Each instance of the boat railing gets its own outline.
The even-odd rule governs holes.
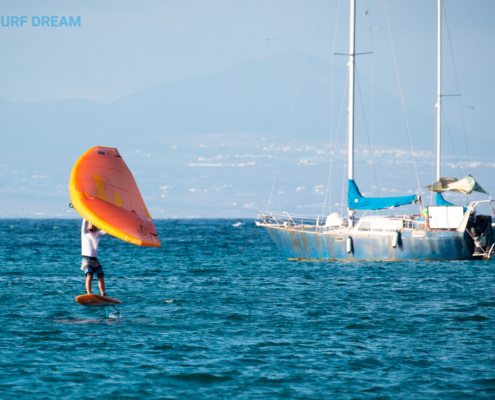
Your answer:
[[[395,215],[397,216],[377,217],[370,216],[366,217],[363,217],[355,222],[355,226],[358,231],[375,231],[373,232],[386,231],[391,232],[403,229],[420,230],[426,230],[426,219],[420,216],[408,215]]]
[[[258,211],[258,215],[263,225],[270,225],[278,227],[285,227],[295,229],[316,230],[314,231],[328,230],[325,226],[326,217],[317,214],[313,215],[305,215],[291,214],[284,212]]]
[[[261,221],[260,225],[265,225],[283,228],[297,229],[322,232],[332,229],[325,225],[326,217],[318,214],[308,215],[290,214],[286,212],[268,211],[259,211],[258,216]],[[371,222],[374,222],[382,224],[386,222],[390,223],[391,222],[395,223],[397,231],[399,229],[426,230],[426,220],[418,216],[420,218],[413,218],[412,216],[403,216],[390,216],[383,219],[381,218],[374,221],[371,217],[365,218]],[[354,226],[358,226],[359,219],[357,220]]]
[[[469,204],[467,209],[464,214],[464,217],[460,225],[457,229],[457,231],[462,232],[466,230],[469,220],[471,217],[476,208],[479,204],[486,203],[491,207],[493,207],[491,205],[495,200],[490,199],[488,200],[474,201]]]

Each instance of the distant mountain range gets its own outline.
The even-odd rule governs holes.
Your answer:
[[[0,100],[0,131],[9,144],[2,152],[21,143],[34,154],[43,149],[49,153],[54,144],[61,145],[69,151],[73,148],[78,155],[81,146],[85,148],[96,141],[123,142],[142,142],[146,137],[151,144],[155,136],[165,137],[179,135],[221,133],[256,133],[279,139],[286,130],[301,69],[303,57],[299,53],[280,52],[275,54],[242,62],[217,75],[205,76],[166,84],[132,94],[106,105],[80,99],[67,100],[40,104],[10,103],[4,100]],[[314,140],[328,140],[330,133],[331,84],[331,65],[321,59],[308,57],[295,105],[289,135],[294,138],[310,138]],[[401,109],[397,98],[375,88],[374,135],[376,145],[408,146]],[[408,115],[415,146],[426,148],[433,142],[434,120],[409,106]],[[347,71],[341,67],[336,67],[334,82],[334,130],[337,124]],[[356,97],[357,142],[367,143],[359,101]],[[369,83],[361,79],[363,97],[368,99],[370,95]],[[345,105],[341,127],[346,127]]]
[[[10,194],[10,204],[16,204],[16,194],[22,177],[38,176],[36,171],[49,170],[51,176],[60,176],[50,184],[59,187],[59,192],[65,196],[65,185],[73,163],[85,150],[96,145],[117,147],[124,156],[137,150],[163,156],[163,162],[141,163],[139,173],[144,177],[150,177],[161,171],[174,170],[187,182],[187,169],[175,167],[196,157],[199,142],[212,135],[222,135],[232,148],[242,151],[250,139],[257,143],[261,140],[281,145],[286,131],[294,100],[303,59],[301,54],[281,51],[237,64],[219,74],[170,83],[134,93],[109,104],[101,104],[81,99],[76,99],[45,103],[12,103],[0,98],[0,153],[5,185],[2,189]],[[331,104],[331,65],[321,59],[308,57],[297,95],[287,141],[307,141],[330,144]],[[376,148],[409,148],[400,104],[397,98],[376,87],[374,91],[373,143]],[[413,143],[416,150],[433,151],[435,122],[433,115],[426,115],[406,104]],[[334,67],[334,139],[340,117],[339,142],[344,143],[347,124],[347,100],[343,99],[347,70],[342,67]],[[361,111],[360,96],[356,101],[356,145],[366,148],[368,144],[367,129],[371,135],[370,114],[366,125]],[[478,146],[479,138],[470,142],[470,149],[480,156],[491,156],[493,149],[489,146]],[[360,87],[364,100],[371,97],[370,83],[361,78]],[[246,175],[243,179],[254,181],[244,186],[253,186],[260,177],[256,175]],[[182,146],[179,152],[171,153],[170,146],[180,142]],[[24,193],[30,193],[41,185],[25,186]],[[485,131],[483,143],[493,143],[491,136]],[[459,132],[451,128],[454,137],[461,137]],[[463,150],[458,150],[460,158]],[[182,185],[178,180],[174,185]]]

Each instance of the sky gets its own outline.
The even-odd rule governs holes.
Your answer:
[[[2,2],[2,16],[28,15],[26,27],[2,27],[0,44],[2,52],[0,97],[16,102],[44,102],[77,97],[107,103],[134,92],[165,83],[219,72],[236,63],[281,48],[289,48],[305,52],[319,1],[213,1],[84,1],[44,1]],[[431,74],[436,62],[436,2],[400,0],[386,3],[395,46],[403,76],[423,69],[429,84],[436,76]],[[451,1],[445,2],[452,37],[456,45],[459,73],[466,87],[477,81],[473,70],[489,70],[494,61],[492,16],[495,12],[495,4],[491,1]],[[338,1],[324,1],[320,3],[309,54],[331,61],[332,46]],[[380,27],[372,35],[384,37],[382,2],[357,0],[358,26],[357,51],[371,51],[367,26]],[[81,16],[81,26],[77,28],[53,27],[30,27],[30,16]],[[346,52],[348,48],[348,1],[340,1],[341,17],[339,22],[336,52]],[[414,41],[407,49],[401,48],[401,42]],[[420,60],[406,67],[405,61]],[[275,40],[267,41],[269,36],[275,36]],[[361,14],[371,8],[366,16]]]
[[[212,1],[43,1],[1,2],[0,51],[0,98],[12,105],[38,109],[44,104],[60,104],[77,99],[87,101],[95,107],[111,106],[151,89],[224,74],[231,69],[280,54],[292,54],[302,68],[305,53],[329,67],[345,69],[347,58],[332,53],[348,53],[348,2],[335,0],[305,1]],[[232,146],[232,157],[248,147],[251,155],[262,156],[264,134],[250,127],[246,132],[222,130],[223,137],[215,141],[209,132],[194,132],[194,138],[176,137],[175,142],[184,141],[183,152],[176,162],[185,162],[180,182],[143,185],[149,193],[143,193],[163,217],[212,216],[253,216],[253,210],[266,204],[277,163],[278,151],[270,152],[270,161],[254,173],[222,172],[210,171],[203,180],[212,180],[203,188],[193,187],[192,182],[199,179],[193,164],[202,164],[198,159],[216,157],[220,154],[202,154],[208,141],[218,147]],[[495,2],[446,0],[445,5],[449,31],[444,25],[444,94],[457,94],[450,54],[454,55],[462,97],[467,132],[476,136],[469,148],[483,147],[485,152],[479,160],[471,153],[471,161],[487,165],[493,162],[485,149],[494,143],[491,116],[493,112],[495,85],[492,74],[495,59],[494,26]],[[431,122],[435,112],[436,70],[436,2],[395,0],[385,2],[403,95],[409,109]],[[87,148],[49,138],[52,150],[69,154],[71,158],[58,166],[34,155],[26,158],[21,169],[6,151],[1,165],[3,181],[4,205],[0,217],[39,216],[60,216],[65,214],[47,200],[52,187],[66,197],[66,177],[76,154],[82,154]],[[373,87],[394,99],[399,99],[381,0],[357,0],[357,52],[374,52],[359,57],[357,70],[363,86]],[[445,117],[458,143],[458,157],[463,155],[461,131],[462,127],[457,98],[445,98]],[[216,198],[195,199],[197,191],[226,186],[233,185],[231,192],[223,194],[226,203],[247,204],[253,206],[226,213]],[[122,145],[128,155],[128,164],[140,174],[148,176],[153,173],[134,158],[145,148],[156,149],[151,138],[140,147],[124,140],[128,134],[122,131]],[[31,27],[32,17],[81,17],[79,27]],[[299,195],[306,186],[303,158],[286,158],[294,163],[288,168],[293,176],[299,175],[302,182],[287,181]],[[287,82],[286,113],[279,121],[280,126],[287,126],[299,73],[298,67]],[[151,195],[151,191],[165,186],[173,186],[182,200],[160,207],[161,194]],[[280,207],[295,208],[319,202],[282,196]],[[33,176],[50,176],[51,182],[39,196],[46,200],[38,201],[32,195],[42,187]],[[13,148],[23,144],[11,138],[12,132],[5,128],[0,134],[0,139]],[[11,16],[27,16],[25,27],[3,26]],[[283,143],[284,133],[282,128],[268,139],[277,150]],[[21,190],[14,189],[16,180],[35,180]],[[239,187],[252,186],[256,196],[243,196]],[[199,112],[192,107],[187,114],[175,116],[186,121]],[[327,159],[316,162],[306,161],[306,168],[329,164]],[[364,104],[370,125],[372,106],[368,96]],[[23,132],[22,141],[29,140],[30,135],[40,135],[33,130]],[[162,169],[174,167],[157,161],[152,168]],[[305,137],[292,136],[294,150]],[[310,68],[309,64],[304,78],[317,80]],[[302,106],[296,102],[294,108],[295,121]],[[72,120],[67,120],[66,135],[70,137]],[[325,145],[316,139],[308,138],[316,147]],[[168,149],[172,138],[163,141],[163,149]],[[337,115],[341,97],[333,103]],[[330,70],[321,80],[329,84]],[[323,177],[311,187],[326,183]],[[29,119],[29,111],[24,111],[21,118]],[[190,208],[182,208],[183,202],[189,202]],[[169,164],[174,157],[164,157]],[[245,79],[262,79],[252,75]],[[34,203],[39,208],[31,212]],[[248,165],[247,159],[238,163]]]

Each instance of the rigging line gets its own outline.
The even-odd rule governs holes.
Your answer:
[[[451,38],[446,9],[445,3],[446,2],[442,0],[443,7],[442,8],[444,13],[449,43],[450,53],[452,60],[454,76],[457,93],[461,94],[460,86],[457,71]],[[459,97],[459,102],[461,121],[465,147],[467,162],[467,166],[468,174],[470,174],[470,165],[468,149],[466,133],[465,123],[462,98],[462,94]]]
[[[333,138],[333,110],[334,88],[334,57],[336,41],[337,34],[338,24],[340,9],[341,0],[339,0],[337,8],[334,36],[332,48],[332,60],[331,83],[331,95],[330,116],[330,120],[331,118],[330,125],[330,144],[332,144]]]
[[[444,117],[445,122],[449,136],[453,151],[456,160],[456,164],[459,171],[460,177],[462,177],[462,173],[460,167],[459,161],[455,150],[454,144],[450,130],[446,115],[444,108],[441,109],[443,110],[441,110]]]
[[[394,66],[397,84],[398,84],[399,95],[400,95],[402,109],[406,127],[411,154],[412,159],[414,167],[418,190],[418,196],[422,197],[421,196],[421,190],[414,154],[408,123],[400,84],[397,66],[391,37],[385,5],[384,0],[382,0],[382,4],[387,28],[388,36],[391,49]],[[421,205],[419,205],[420,211],[421,214]]]
[[[331,194],[332,192],[330,188],[330,184],[334,160],[337,154],[337,149],[336,149],[339,132],[345,103],[346,97],[346,93],[349,80],[349,70],[347,73],[346,81],[344,89],[343,96],[339,118],[335,140],[333,146],[333,150],[334,154],[331,158],[330,165],[330,169],[328,178],[323,211],[323,216],[325,213],[326,204],[327,200],[327,196],[330,190],[329,207],[329,212],[331,205]]]
[[[331,94],[330,117],[330,148],[332,151],[333,135],[333,110],[334,88],[334,56],[336,40],[340,8],[341,0],[339,0],[337,8],[335,27],[333,43],[332,50],[332,56],[331,79]],[[328,183],[327,185],[326,192],[324,201],[323,210],[323,216],[325,212],[328,190]],[[334,152],[335,155],[335,149]],[[331,176],[331,171],[330,174]]]
[[[436,168],[436,151],[437,141],[435,136],[433,136],[434,143],[433,148],[433,152],[432,157],[433,155],[432,168],[432,173],[431,182],[433,183],[435,182],[434,179]],[[430,205],[433,205],[433,191],[430,191]]]
[[[330,191],[329,204],[329,212],[331,205],[331,197],[332,191],[330,187],[330,184],[334,161],[337,154],[337,145],[338,137],[340,130],[340,126],[342,118],[346,95],[349,74],[347,74],[343,97],[342,102],[339,119],[337,128],[337,132],[333,147],[333,155],[331,159],[330,165],[329,176],[327,182],[327,186],[325,196],[325,203],[324,207],[326,209],[327,196]],[[324,215],[324,208],[323,212]]]
[[[423,82],[424,80],[425,87],[428,87],[428,82],[427,75],[425,71],[425,67],[423,62],[419,55],[420,53],[418,49],[417,40],[416,42],[415,37],[411,28],[410,20],[408,17],[409,14],[404,10],[404,5],[403,0],[400,0],[402,14],[404,19],[406,22],[410,38],[413,45],[414,52],[420,66],[421,70],[421,75]],[[432,171],[432,175],[431,182],[433,182],[435,170],[435,163],[436,157],[435,159],[436,149],[436,137],[437,136],[433,135],[434,143],[433,150],[434,148],[433,156]],[[433,204],[433,193],[434,192],[430,191],[430,204]]]
[[[414,52],[417,59],[419,63],[422,74],[421,74],[426,87],[428,87],[428,81],[426,77],[427,75],[425,71],[425,68],[422,60],[419,56],[420,52],[418,49],[417,43],[415,39],[415,37],[412,32],[411,25],[408,16],[409,15],[405,12],[404,7],[403,0],[400,0],[401,8],[402,13],[404,17],[403,17],[406,22],[409,34],[410,37],[413,44]]]
[[[344,209],[344,198],[345,184],[345,180],[346,172],[348,165],[348,152],[345,152],[345,162],[343,170],[343,183],[342,192],[341,211],[341,215],[343,215]],[[346,136],[346,144],[345,148],[346,150],[348,146],[348,142],[349,138],[347,134]],[[347,131],[349,128],[348,126]]]
[[[372,167],[372,172],[375,178],[375,183],[376,181],[377,189],[379,187],[376,173],[374,164],[373,153],[371,144],[369,136],[364,107],[361,91],[360,87],[359,76],[357,72],[357,66],[355,66],[355,74],[357,82],[358,90],[361,102],[362,110],[363,114],[366,133],[370,150],[370,154]]]
[[[241,250],[237,256],[236,260],[237,260],[244,250],[244,249],[246,246],[251,237],[255,230],[257,226],[256,223],[255,225],[249,236],[244,244],[244,245]]]
[[[374,59],[373,36],[373,31],[371,23],[370,13],[368,12],[367,14],[369,26],[370,43],[372,55],[371,53],[371,110],[370,123],[371,129],[370,133],[371,139],[371,147],[373,146],[373,142],[374,136],[373,137],[374,129],[373,131],[374,125],[374,101],[373,103],[374,97]],[[372,174],[371,177],[371,197],[373,197],[373,189]],[[367,0],[367,10],[369,10],[369,0]],[[379,188],[377,182],[377,193],[379,193]],[[376,173],[375,175],[375,181],[376,179]]]
[[[293,113],[295,106],[297,97],[305,66],[307,57],[309,52],[310,45],[317,17],[321,1],[319,0],[318,3],[309,39],[307,46],[305,55],[298,82],[297,86],[296,91],[292,105],[288,123],[285,134],[283,144],[280,151],[275,176],[273,182],[271,191],[267,207],[268,212],[270,205],[276,181],[280,165],[281,160],[287,137]]]

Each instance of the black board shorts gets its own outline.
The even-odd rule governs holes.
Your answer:
[[[100,263],[96,257],[83,257],[82,261],[81,268],[85,274],[86,275],[90,275],[92,276],[96,274],[98,278],[104,276],[103,268],[102,267]]]

